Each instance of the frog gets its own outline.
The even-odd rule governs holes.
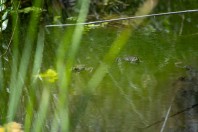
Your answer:
[[[83,64],[80,64],[73,66],[72,69],[73,72],[77,72],[78,73],[83,71],[87,71],[92,72],[93,68],[94,67],[87,67],[87,66]]]
[[[118,62],[123,61],[131,63],[139,63],[140,61],[139,57],[135,56],[126,56],[124,57],[120,57],[116,58],[117,63]]]

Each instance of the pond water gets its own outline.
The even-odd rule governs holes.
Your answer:
[[[74,67],[83,66],[83,69],[92,69],[90,70],[81,70],[72,73],[72,77],[71,84],[69,89],[71,98],[70,102],[71,110],[71,123],[72,130],[77,132],[88,131],[93,131],[124,132],[128,131],[147,132],[162,131],[163,128],[166,132],[190,131],[194,132],[198,130],[196,125],[193,127],[187,128],[187,122],[197,122],[197,120],[183,118],[186,112],[189,112],[191,109],[169,118],[168,119],[164,128],[161,126],[165,123],[164,118],[175,114],[186,109],[187,108],[178,108],[175,97],[178,90],[182,87],[193,87],[198,88],[197,83],[191,81],[187,79],[183,82],[178,78],[187,78],[190,76],[185,66],[190,66],[194,69],[198,69],[198,36],[198,24],[191,21],[189,27],[187,19],[184,23],[185,26],[177,27],[179,29],[170,28],[167,32],[166,28],[159,30],[147,30],[152,27],[152,24],[147,25],[139,28],[134,31],[127,43],[118,56],[119,58],[128,57],[138,57],[140,61],[137,63],[130,62],[125,59],[118,61],[115,60],[102,81],[88,100],[86,105],[83,106],[82,102],[86,99],[84,92],[88,82],[100,63],[102,63],[103,57],[108,51],[114,39],[120,35],[122,28],[108,27],[91,30],[85,33],[83,36],[78,53],[76,57]],[[74,114],[78,113],[79,109],[83,109],[80,116]],[[174,84],[180,81],[182,82],[177,85]],[[50,65],[49,61],[46,61],[48,66]],[[170,114],[168,111],[171,106]],[[46,46],[49,51],[50,47]],[[187,121],[182,123],[181,120]],[[170,21],[173,23],[174,26],[174,21]]]
[[[194,132],[198,131],[198,114],[197,110],[198,96],[198,76],[197,72],[198,68],[198,23],[198,13],[188,13],[185,17],[178,15],[167,17],[149,18],[140,26],[134,30],[124,47],[108,69],[102,80],[94,90],[95,91],[87,94],[87,87],[90,80],[95,73],[99,66],[103,63],[104,57],[111,47],[115,39],[118,38],[123,30],[128,27],[116,25],[115,27],[111,25],[94,29],[84,32],[75,60],[72,70],[71,81],[68,89],[70,116],[70,128],[72,132],[101,132],[105,131],[110,132],[156,132],[160,131],[169,132],[186,132],[190,131]],[[25,122],[26,106],[26,101],[30,99],[34,90],[33,99],[35,108],[32,112],[38,111],[43,89],[45,87],[50,87],[50,97],[49,115],[46,121],[44,130],[49,131],[51,126],[56,105],[60,90],[56,82],[49,85],[39,79],[37,89],[30,89],[33,87],[32,82],[28,82],[33,78],[30,73],[24,87],[20,107],[17,113],[16,120],[23,123]],[[67,27],[62,29],[56,28],[46,28],[45,37],[45,43],[42,64],[40,71],[43,72],[49,69],[56,69],[57,59],[55,56],[63,33],[69,29]],[[12,64],[4,58],[4,63],[0,63],[1,72],[6,75],[1,77],[0,84],[1,88],[9,85]],[[2,97],[1,105],[7,106],[10,92],[8,88],[1,91],[5,93]],[[1,120],[5,122],[6,118],[7,108],[0,110],[2,114]]]

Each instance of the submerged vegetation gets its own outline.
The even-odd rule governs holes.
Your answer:
[[[195,1],[187,2],[180,0],[179,3],[168,0],[167,2],[155,0],[96,0],[92,1],[88,0],[56,0],[52,1],[48,0],[25,0],[17,1],[0,0],[1,21],[0,34],[0,92],[1,96],[0,105],[0,132],[25,131],[29,132],[50,131],[54,132],[61,131],[65,132],[92,131],[162,131],[186,131],[191,130],[194,132],[198,130],[196,123],[198,118],[191,118],[189,115],[197,116],[196,110],[198,85],[197,82],[198,56],[197,52],[198,48],[197,43],[197,5]],[[180,104],[186,99],[181,97],[184,95],[190,102],[186,101],[184,105]]]

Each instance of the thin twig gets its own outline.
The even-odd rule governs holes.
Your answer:
[[[168,118],[170,118],[178,115],[190,110],[198,106],[198,102],[197,104],[195,104],[190,107],[184,109],[176,113],[169,116]],[[151,124],[144,128],[149,128],[160,123],[164,121],[165,119],[164,118],[162,119],[157,121]]]
[[[196,10],[186,10],[182,11],[170,12],[155,14],[143,15],[139,16],[135,16],[129,17],[119,18],[104,20],[97,21],[87,22],[82,23],[66,24],[61,24],[49,25],[44,26],[46,27],[62,27],[71,26],[82,25],[97,24],[108,22],[121,21],[123,20],[136,19],[148,17],[162,16],[167,15],[171,15],[178,14],[187,13],[198,12],[198,9],[194,9]]]
[[[167,113],[165,117],[164,122],[161,128],[160,132],[163,132],[169,117],[170,112],[172,108],[172,103],[173,105],[174,98],[173,98],[169,107]]]

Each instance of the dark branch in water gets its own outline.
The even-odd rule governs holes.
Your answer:
[[[95,21],[82,23],[66,24],[51,25],[47,25],[44,27],[60,27],[71,26],[82,25],[97,24],[103,23],[106,22],[123,21],[122,20],[138,19],[140,18],[151,17],[161,16],[168,15],[180,14],[187,13],[198,12],[198,9],[194,9],[196,10],[186,10],[182,11],[170,12],[155,14],[146,15],[136,16],[129,17],[119,18],[105,20]]]
[[[190,110],[198,106],[198,103],[193,105],[192,106],[182,110],[176,113],[169,116],[168,118],[170,118],[178,115]],[[149,128],[160,123],[164,121],[165,118],[162,119],[157,121],[143,128]]]

